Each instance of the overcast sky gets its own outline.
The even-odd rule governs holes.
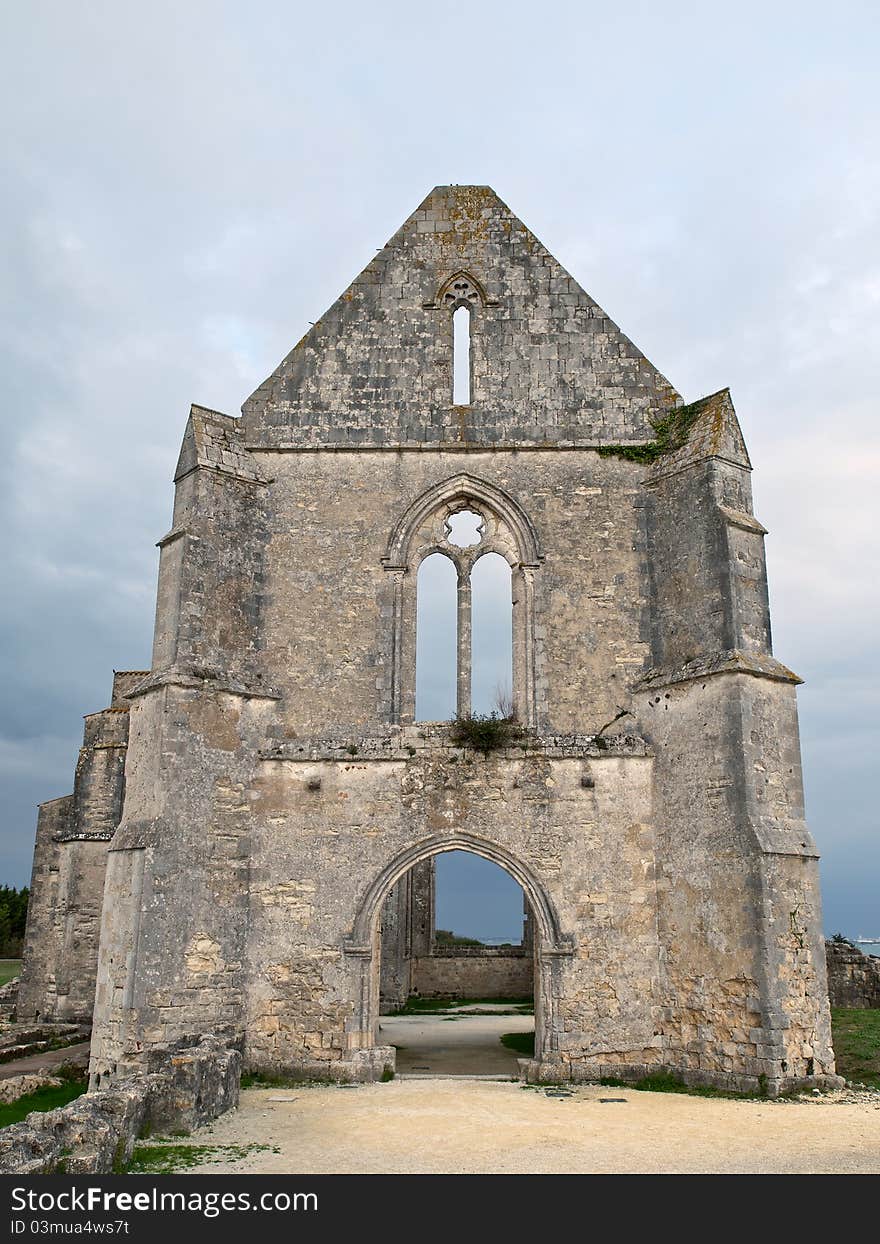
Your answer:
[[[878,358],[880,343],[878,7],[875,3],[562,3],[330,4],[34,0],[5,7],[3,26],[2,350],[5,385],[2,499],[4,535],[1,882],[28,880],[37,801],[69,792],[84,713],[107,705],[111,670],[149,664],[158,540],[170,526],[173,468],[191,400],[232,414],[436,183],[489,183],[690,401],[729,384],[755,465],[756,513],[766,526],[776,654],[807,680],[799,698],[809,818],[821,850],[827,929],[880,934],[880,860],[874,779],[880,747],[877,630]]]

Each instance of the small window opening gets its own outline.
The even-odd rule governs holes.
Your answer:
[[[463,549],[474,546],[480,543],[484,534],[484,522],[482,516],[466,509],[451,516],[446,523],[445,530],[448,543],[458,548]]]
[[[470,309],[462,304],[453,313],[453,405],[469,405],[471,400],[470,353]]]

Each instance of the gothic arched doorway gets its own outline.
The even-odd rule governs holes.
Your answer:
[[[349,1032],[349,1049],[367,1049],[387,1046],[387,1024],[380,1027],[382,1006],[382,916],[392,891],[408,876],[415,876],[439,855],[451,852],[466,852],[496,864],[522,888],[526,916],[524,953],[530,956],[532,968],[531,995],[534,1001],[534,1058],[539,1061],[556,1057],[559,1030],[557,965],[560,956],[571,954],[571,948],[560,933],[558,920],[549,896],[530,868],[497,844],[466,834],[453,834],[420,842],[398,856],[383,869],[364,894],[346,951],[356,975],[355,1011]],[[430,992],[438,993],[436,971]],[[412,977],[403,985],[411,992]],[[475,1069],[451,1074],[469,1074],[480,1071]],[[516,1052],[528,1057],[526,1048]],[[514,1030],[524,1025],[510,1023]],[[525,1016],[525,1007],[516,1009]],[[516,1072],[515,1058],[510,1066]]]

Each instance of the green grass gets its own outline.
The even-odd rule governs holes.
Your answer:
[[[119,1173],[133,1174],[160,1173],[165,1174],[183,1171],[199,1165],[209,1165],[239,1161],[256,1152],[280,1152],[279,1147],[256,1143],[223,1145],[175,1143],[171,1140],[157,1139],[148,1144],[136,1144],[130,1162]]]
[[[837,1073],[850,1081],[880,1089],[880,1009],[864,1009],[832,1008],[832,1029]]]
[[[603,1086],[631,1089],[637,1091],[686,1094],[694,1096],[742,1100],[751,1095],[708,1086],[700,1085],[689,1085],[671,1073],[659,1072],[631,1082],[609,1077],[600,1079],[598,1083]]]
[[[630,460],[648,464],[667,453],[675,452],[686,443],[692,427],[703,407],[702,400],[686,406],[674,408],[653,423],[656,437],[653,441],[639,445],[617,444],[598,446],[596,451],[602,456],[616,456]]]
[[[506,1047],[523,1056],[533,1057],[535,1050],[535,1033],[531,1032],[516,1032],[503,1034],[500,1038],[501,1043]]]
[[[501,717],[496,711],[489,714],[480,714],[464,717],[457,717],[452,724],[450,739],[454,744],[463,747],[469,747],[481,752],[486,756],[493,750],[506,747],[523,737],[525,732],[521,724],[513,716]]]
[[[0,959],[0,987],[19,975],[21,964],[21,959]]]
[[[387,1013],[394,1016],[442,1012],[462,1005],[462,1000],[453,998],[424,998],[412,995],[403,1006]]]
[[[454,1010],[457,1016],[472,1014],[490,1015],[533,1014],[533,1002],[529,999],[496,998],[480,999],[442,998],[426,998],[411,996],[403,1006],[386,1014],[390,1016],[436,1014],[441,1015]],[[462,1010],[458,1008],[473,1008],[479,1005],[503,1008],[492,1012],[478,1012],[474,1010]]]
[[[248,1072],[241,1075],[240,1083],[241,1089],[258,1088],[285,1088],[300,1087],[300,1083],[293,1080],[289,1077],[268,1075],[258,1072]]]
[[[63,1067],[48,1070],[50,1074],[62,1079],[63,1083],[58,1086],[47,1086],[25,1095],[13,1102],[0,1104],[0,1129],[21,1121],[29,1114],[35,1111],[45,1112],[66,1105],[84,1093],[87,1088],[87,1080],[80,1069]]]
[[[241,1075],[240,1085],[241,1089],[258,1088],[307,1089],[311,1087],[323,1087],[335,1085],[345,1085],[349,1083],[328,1077],[320,1078],[313,1077],[305,1078],[299,1078],[289,1075],[272,1075],[260,1072],[248,1072]]]

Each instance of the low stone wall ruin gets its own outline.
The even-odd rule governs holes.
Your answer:
[[[151,1050],[146,1070],[87,1094],[58,1110],[30,1114],[24,1121],[0,1130],[0,1174],[105,1173],[121,1169],[130,1159],[137,1138],[150,1132],[189,1131],[238,1105],[241,1068],[241,1052],[218,1037],[202,1037]]]
[[[852,943],[829,939],[825,943],[828,981],[829,1000],[832,1007],[864,1009],[880,1008],[880,958],[864,954]]]
[[[531,954],[524,954],[521,948],[480,948],[434,949],[432,955],[415,958],[412,965],[412,991],[422,997],[446,997],[466,999],[493,998],[497,997],[530,999],[533,994],[533,959]]]

